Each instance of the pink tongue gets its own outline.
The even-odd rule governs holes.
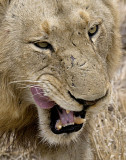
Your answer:
[[[73,111],[69,111],[71,112],[67,114],[66,111],[67,110],[62,109],[62,114],[59,110],[58,112],[59,112],[60,119],[64,127],[65,126],[69,124],[73,124],[74,122],[74,118]]]
[[[45,96],[44,95],[43,90],[38,86],[32,86],[31,88],[31,92],[35,101],[36,104],[40,107],[44,109],[48,109],[53,108],[56,103],[55,102],[50,100],[49,97]],[[68,124],[73,124],[74,122],[74,118],[73,113],[71,110],[69,114],[66,113],[66,110],[62,109],[62,114],[59,110],[58,112],[59,112],[60,119],[63,125],[64,126]]]
[[[52,108],[55,104],[56,103],[52,101],[48,98],[50,97],[44,96],[43,90],[38,86],[32,86],[31,88],[31,92],[35,101],[38,106],[44,109],[48,109]]]

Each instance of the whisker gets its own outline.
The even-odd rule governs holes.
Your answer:
[[[8,84],[21,83],[27,82],[34,83],[41,83],[41,81],[37,81],[27,80],[22,80],[18,81],[13,81]]]

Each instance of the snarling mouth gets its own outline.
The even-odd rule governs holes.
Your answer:
[[[75,132],[79,131],[82,127],[84,122],[86,121],[85,119],[86,111],[84,110],[80,112],[75,112],[66,110],[57,105],[55,105],[51,110],[51,115],[50,117],[51,121],[50,125],[52,132],[56,134],[69,133]]]
[[[89,107],[95,104],[101,99],[107,96],[108,93],[103,97],[94,101],[87,101],[80,99],[76,99],[69,91],[68,93],[70,97],[80,104],[83,105],[83,110],[79,112],[66,110],[64,109],[53,101],[50,101],[49,97],[45,96],[42,89],[38,86],[33,86],[32,88],[31,86],[31,91],[36,104],[41,108],[44,109],[48,109],[50,113],[50,125],[51,131],[55,134],[70,133],[79,131],[82,127],[83,125],[86,121],[85,116],[86,116],[86,112]]]
[[[86,110],[84,110],[80,112],[69,111],[62,108],[53,101],[50,101],[49,97],[45,96],[44,95],[43,90],[38,86],[34,86],[30,88],[34,99],[36,103],[40,108],[44,109],[48,109],[50,113],[50,127],[53,133],[55,134],[70,133],[79,131],[82,128],[83,124],[86,120],[85,121]],[[73,98],[72,96],[71,98]]]

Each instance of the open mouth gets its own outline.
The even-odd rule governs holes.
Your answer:
[[[68,91],[69,96],[80,104],[83,105],[83,110],[79,112],[72,111],[66,110],[61,107],[54,102],[55,101],[50,101],[49,97],[45,96],[42,89],[38,86],[34,86],[32,87],[31,88],[31,92],[35,101],[35,102],[40,108],[44,109],[48,109],[50,113],[50,125],[51,131],[55,134],[70,133],[79,131],[82,127],[83,125],[86,121],[85,117],[86,115],[86,110],[91,106],[97,103],[97,101],[98,101],[106,96],[107,96],[107,94],[103,97],[94,101],[86,101],[81,99],[77,99],[69,92]]]
[[[51,115],[50,117],[51,121],[50,125],[52,132],[56,134],[69,133],[75,132],[79,131],[82,127],[84,122],[86,121],[85,119],[86,111],[84,110],[80,112],[78,112],[68,111],[64,109],[57,105],[55,105],[51,110]]]

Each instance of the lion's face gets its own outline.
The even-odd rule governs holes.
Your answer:
[[[12,82],[16,82],[17,88],[19,91],[23,83],[24,90],[23,88],[22,91],[23,95],[21,100],[30,104],[34,104],[38,111],[39,119],[40,135],[46,140],[51,143],[66,143],[76,139],[83,129],[85,122],[87,112],[93,111],[97,111],[99,107],[104,107],[108,102],[108,98],[110,97],[109,72],[111,69],[107,56],[111,54],[113,33],[114,20],[109,9],[104,5],[102,0],[89,0],[85,1],[81,0],[77,1],[70,0],[66,1],[38,0],[19,0],[21,1],[12,0],[5,19],[5,38],[4,46],[10,45],[11,48],[8,52],[8,62],[9,68],[12,72],[10,78]],[[103,9],[99,11],[99,5]]]

